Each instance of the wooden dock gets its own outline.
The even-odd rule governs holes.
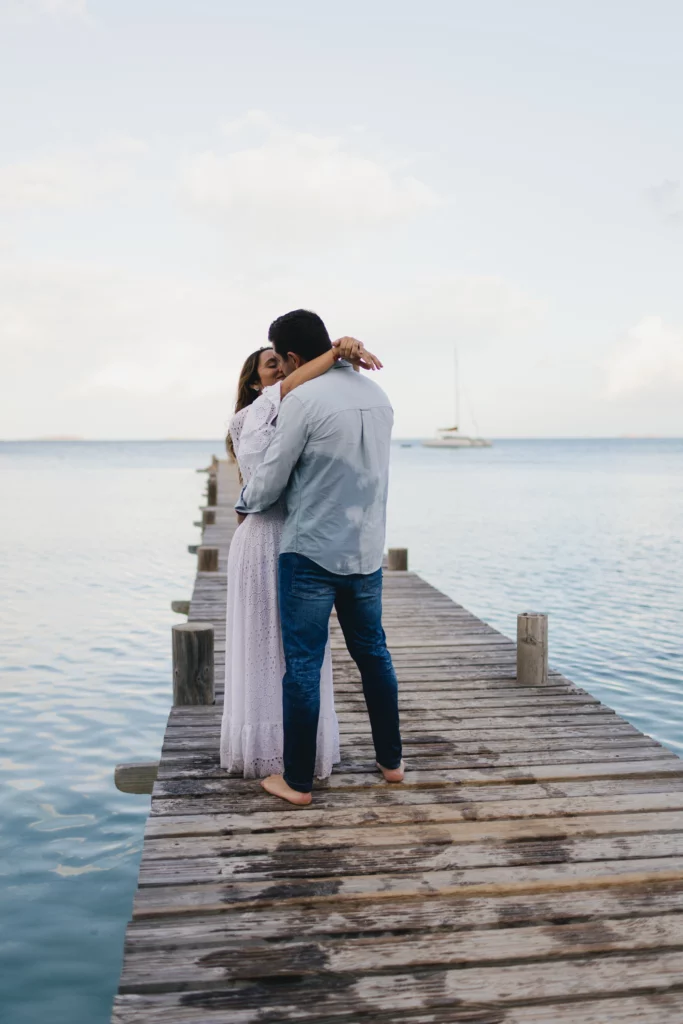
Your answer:
[[[414,1024],[675,1024],[683,1021],[683,762],[555,671],[545,687],[521,687],[515,682],[515,644],[409,571],[385,574],[385,624],[398,675],[407,773],[405,784],[390,787],[377,775],[358,675],[333,624],[335,689],[342,734],[342,764],[326,785],[317,784],[311,808],[291,809],[263,792],[257,782],[228,778],[217,764],[224,666],[226,557],[234,526],[232,507],[238,488],[233,468],[219,464],[217,521],[204,529],[204,544],[219,548],[219,571],[198,573],[189,618],[215,624],[217,704],[171,710],[147,826],[139,880],[113,1019],[118,1024],[269,1024],[276,1022],[410,1022]]]

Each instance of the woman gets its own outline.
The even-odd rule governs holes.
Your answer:
[[[232,459],[237,460],[231,433],[232,428],[236,421],[237,415],[251,405],[258,397],[263,388],[270,386],[284,378],[279,357],[269,345],[260,349],[251,354],[246,360],[239,376],[237,399],[234,412],[235,418],[231,421],[226,440],[226,449]]]
[[[249,516],[236,532],[229,550],[226,631],[226,676],[220,747],[221,767],[248,778],[257,778],[283,772],[282,683],[284,664],[277,597],[277,566],[284,515],[284,506],[280,503],[267,511]],[[236,457],[243,482],[247,483],[262,462],[275,431],[280,402],[292,389],[328,371],[338,357],[369,369],[381,368],[381,364],[354,339],[344,338],[334,343],[332,350],[302,366],[285,379],[277,356],[270,347],[262,349],[248,357],[240,374],[236,411],[229,429],[228,447]],[[316,777],[325,778],[331,774],[333,764],[339,761],[339,735],[333,695],[331,655],[328,643],[321,674],[321,705],[317,740]]]

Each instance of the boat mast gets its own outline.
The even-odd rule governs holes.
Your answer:
[[[455,414],[455,431],[459,430],[459,412],[460,404],[459,381],[457,345],[454,345],[453,356],[454,354],[454,392]]]

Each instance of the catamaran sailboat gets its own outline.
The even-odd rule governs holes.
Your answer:
[[[422,441],[424,447],[459,448],[492,447],[492,441],[479,437],[472,437],[464,435],[459,432],[459,425],[460,399],[458,365],[457,349],[454,347],[455,387],[455,426],[438,430],[436,437]]]
[[[492,447],[492,441],[483,438],[466,436],[459,433],[459,428],[455,426],[450,428],[445,428],[438,431],[435,437],[423,441],[423,446],[430,447],[459,448],[488,447]]]

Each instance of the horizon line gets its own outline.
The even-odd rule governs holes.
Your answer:
[[[163,444],[182,443],[224,443],[224,438],[192,437],[139,437],[135,438],[107,437],[102,438],[70,436],[37,436],[35,437],[0,438],[0,444],[29,443],[62,444],[115,444],[130,443],[134,444],[147,443]],[[683,440],[683,435],[646,434],[582,435],[563,434],[559,435],[493,435],[488,439],[494,441],[548,441],[555,440],[580,441],[593,440],[597,441],[608,440]],[[420,442],[429,439],[432,435],[416,436],[394,436],[391,442]]]

